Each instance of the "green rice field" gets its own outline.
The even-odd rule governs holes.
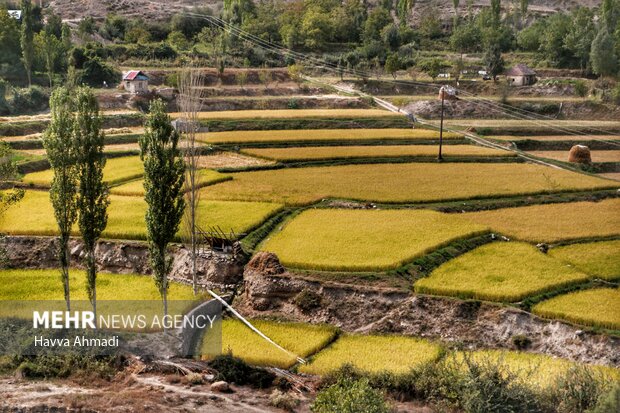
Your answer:
[[[501,163],[486,164],[474,163],[410,163],[406,164],[381,164],[296,168],[236,173],[232,174],[233,180],[217,184],[204,189],[204,196],[211,199],[274,202],[296,205],[310,204],[325,198],[337,198],[392,203],[400,203],[467,199],[578,190],[588,190],[619,187],[617,182],[567,171],[529,164]]]
[[[418,280],[415,284],[415,291],[421,293],[453,296],[466,299],[470,298],[484,300],[507,302],[515,302],[530,296],[571,284],[587,280],[588,276],[540,252],[536,247],[520,242],[495,242],[480,247],[446,262],[433,271],[428,277]]]
[[[547,318],[560,319],[580,324],[611,329],[616,330],[620,330],[620,289],[616,288],[598,288],[594,289],[578,291],[558,296],[542,302],[533,307],[534,313]]]
[[[287,224],[281,231],[271,235],[260,249],[276,253],[284,265],[289,267],[319,270],[352,271],[373,271],[393,269],[454,240],[466,238],[481,234],[488,230],[483,226],[472,224],[454,215],[450,215],[428,210],[354,210],[314,209],[303,212]]]
[[[610,280],[620,278],[620,240],[613,240],[579,244],[575,244],[549,249],[549,255],[573,266],[577,269],[592,276]]]

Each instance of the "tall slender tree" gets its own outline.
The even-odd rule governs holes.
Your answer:
[[[77,184],[76,165],[77,151],[72,138],[73,126],[73,100],[70,92],[64,88],[57,88],[50,97],[50,108],[51,118],[49,126],[43,136],[43,144],[46,150],[47,156],[53,171],[53,176],[50,191],[50,197],[59,231],[59,242],[57,254],[60,265],[60,270],[67,310],[71,310],[70,299],[69,270],[70,262],[69,241],[72,227],[77,219]]]
[[[75,90],[75,117],[73,131],[73,135],[78,152],[77,164],[78,188],[78,199],[77,203],[79,214],[78,222],[81,236],[84,244],[84,264],[86,268],[87,288],[88,296],[96,315],[96,279],[97,273],[95,255],[96,243],[107,224],[107,208],[109,204],[108,187],[103,180],[103,170],[106,161],[103,153],[104,141],[104,135],[101,130],[101,121],[97,101],[91,89],[87,87],[80,87]]]
[[[27,76],[29,86],[31,86],[32,65],[34,57],[34,19],[32,9],[32,5],[30,0],[21,0],[21,37],[20,41],[22,52],[22,60]]]
[[[185,172],[185,166],[178,147],[179,134],[172,126],[170,118],[165,109],[165,104],[160,100],[154,100],[150,106],[150,112],[146,121],[144,134],[140,139],[141,158],[144,164],[145,176],[144,182],[145,192],[145,199],[147,204],[146,221],[150,258],[154,279],[163,301],[164,315],[168,314],[167,307],[168,276],[172,265],[172,258],[168,257],[166,252],[168,244],[172,241],[177,232],[184,212],[185,202],[183,196],[183,188]]]

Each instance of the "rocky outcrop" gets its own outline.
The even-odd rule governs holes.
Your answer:
[[[471,348],[503,348],[512,349],[525,344],[527,350],[584,362],[620,366],[620,338],[582,330],[572,325],[540,318],[530,313],[511,307],[448,298],[419,295],[404,291],[385,288],[355,286],[332,282],[321,282],[284,270],[274,254],[259,253],[247,265],[244,274],[244,291],[236,303],[247,316],[278,316],[299,321],[332,324],[350,332],[365,333],[392,333],[439,339],[445,342],[463,344]],[[313,308],[303,307],[299,298],[310,294],[320,305]]]
[[[150,274],[150,270],[148,250],[146,243],[137,241],[120,241],[100,240],[96,247],[96,258],[100,272]],[[56,256],[58,242],[56,237],[14,236],[7,236],[2,241],[11,268],[35,269],[55,268],[59,265]],[[203,286],[215,286],[228,288],[234,286],[242,280],[244,264],[246,260],[246,256],[234,256],[211,251],[207,251],[200,254],[197,260],[197,269],[199,284]],[[189,251],[182,246],[174,245],[169,248],[174,260],[170,278],[182,282],[191,282],[191,263]],[[71,239],[70,246],[72,266],[82,268],[81,259],[84,255],[82,242],[78,239]]]

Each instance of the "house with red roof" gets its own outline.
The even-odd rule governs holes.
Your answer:
[[[122,80],[123,86],[125,90],[131,93],[137,94],[142,93],[146,93],[149,91],[148,87],[149,77],[143,72],[139,70],[132,70],[124,74]]]

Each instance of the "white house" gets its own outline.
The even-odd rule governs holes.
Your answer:
[[[141,93],[145,93],[149,91],[148,87],[149,77],[140,70],[134,70],[128,72],[124,74],[122,80],[124,89],[129,92],[136,94]]]

